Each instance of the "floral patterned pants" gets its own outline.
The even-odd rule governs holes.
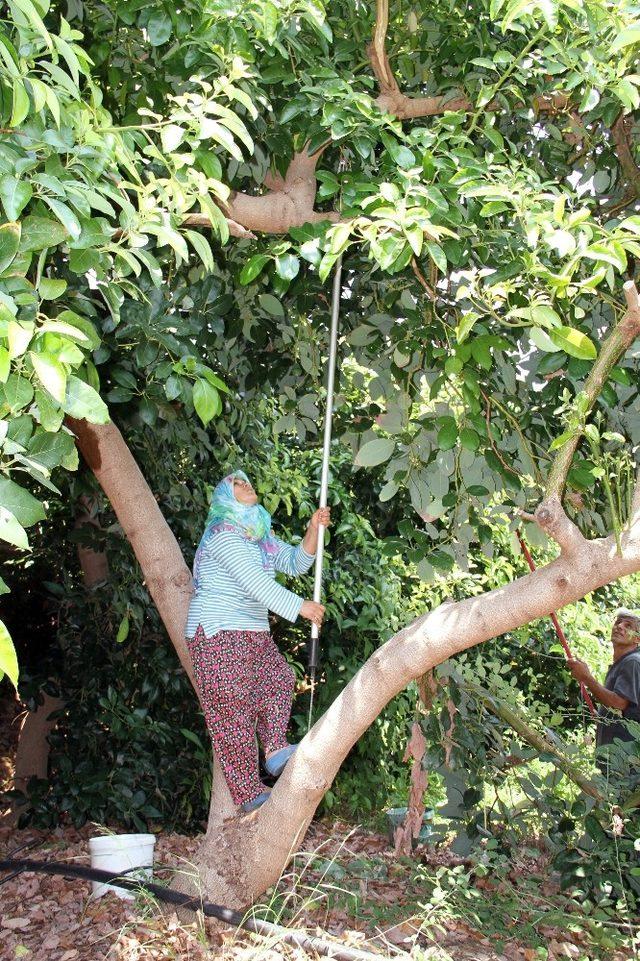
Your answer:
[[[207,638],[202,627],[198,626],[193,639],[186,639],[204,709],[206,723],[234,803],[239,805],[252,800],[266,789],[259,776],[256,729],[265,755],[287,745],[286,730],[290,717],[295,679],[294,672],[276,646],[268,631],[223,631]]]

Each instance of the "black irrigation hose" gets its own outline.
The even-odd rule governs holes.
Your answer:
[[[11,857],[22,850],[28,849],[40,846],[44,843],[45,839],[36,839],[38,838],[28,841],[18,847],[11,852]],[[23,867],[20,867],[0,880],[0,886],[27,870]]]
[[[108,883],[133,891],[143,889],[149,891],[161,900],[195,911],[202,911],[205,916],[215,918],[237,928],[242,928],[264,936],[275,936],[286,943],[325,955],[338,961],[380,961],[381,956],[331,942],[263,920],[246,917],[237,911],[196,898],[151,882],[127,879],[120,874],[64,862],[9,858],[0,861],[0,871],[37,872]]]

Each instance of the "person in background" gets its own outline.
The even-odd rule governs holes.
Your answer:
[[[599,683],[593,676],[585,662],[577,659],[570,659],[568,663],[573,676],[587,687],[600,705],[596,739],[597,748],[610,744],[616,739],[624,741],[635,740],[623,720],[640,721],[640,617],[631,611],[623,608],[616,612],[611,635],[613,662],[608,670],[604,684]]]
[[[254,810],[267,800],[269,793],[259,774],[256,729],[264,751],[266,771],[274,778],[280,774],[297,746],[287,743],[286,732],[291,712],[295,675],[270,636],[268,616],[269,610],[294,623],[300,615],[321,627],[325,609],[323,605],[302,598],[275,581],[276,571],[292,576],[304,574],[311,567],[317,549],[319,525],[330,526],[330,508],[315,510],[301,544],[295,547],[272,535],[270,514],[258,502],[257,494],[243,471],[235,471],[224,478],[213,491],[205,529],[196,552],[193,571],[194,594],[191,599],[185,635],[203,705],[207,726],[234,804],[245,812]]]

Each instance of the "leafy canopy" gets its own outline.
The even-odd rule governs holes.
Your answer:
[[[634,6],[626,2],[499,2],[391,4],[382,60],[368,47],[378,13],[378,55],[387,4],[285,0],[168,3],[12,0],[0,29],[0,204],[0,537],[14,548],[29,549],[28,529],[44,520],[46,500],[57,493],[53,472],[78,466],[65,415],[104,424],[111,411],[149,423],[196,414],[205,426],[223,411],[223,392],[276,392],[285,412],[274,426],[312,443],[317,429],[328,311],[326,282],[338,256],[345,257],[342,322],[343,393],[352,401],[337,410],[337,427],[363,468],[372,468],[382,480],[381,499],[408,496],[415,511],[400,526],[425,578],[467,564],[469,545],[491,541],[483,513],[496,496],[522,506],[539,498],[553,450],[592,423],[594,431],[575,456],[568,479],[579,523],[596,532],[625,521],[630,463],[624,445],[638,443],[637,373],[626,359],[613,368],[592,416],[580,393],[604,336],[622,314],[620,287],[640,251],[633,120],[640,104],[640,76],[634,72],[640,41]],[[294,157],[318,150],[315,208],[295,217],[285,177]],[[238,213],[271,188],[275,230],[252,237]],[[1,635],[2,668],[18,679],[7,632]],[[289,211],[289,230],[276,225],[276,208]]]

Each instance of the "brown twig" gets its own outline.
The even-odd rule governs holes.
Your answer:
[[[420,270],[415,258],[412,258],[411,263],[413,272],[422,286],[424,288],[432,302],[435,302],[436,298],[435,292],[426,280]]]
[[[495,455],[504,468],[515,476],[519,476],[518,472],[508,465],[502,456],[497,447],[491,433],[491,401],[488,395],[481,389],[481,393],[485,401],[485,417],[488,439]]]

